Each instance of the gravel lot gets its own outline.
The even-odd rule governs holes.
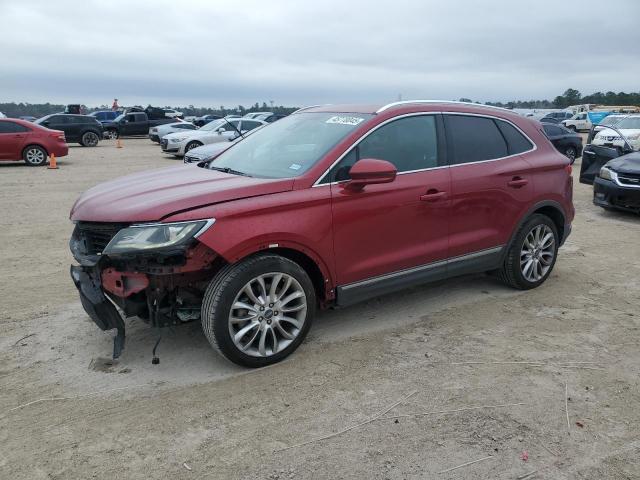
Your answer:
[[[271,479],[303,478],[326,479],[518,479],[568,479],[640,479],[640,409],[640,217],[606,212],[591,203],[591,187],[575,183],[576,217],[573,234],[562,249],[553,275],[541,288],[528,292],[515,292],[484,276],[466,277],[387,296],[354,307],[321,313],[305,344],[287,361],[265,369],[248,371],[227,363],[211,350],[196,323],[166,333],[159,348],[161,364],[151,366],[151,351],[157,333],[133,320],[128,328],[127,349],[116,366],[104,361],[112,349],[112,334],[99,331],[82,311],[67,270],[71,260],[67,244],[72,227],[67,215],[77,195],[96,183],[131,172],[179,163],[145,139],[125,140],[122,150],[109,140],[92,149],[73,146],[56,171],[16,164],[0,164],[2,205],[0,263],[0,479],[172,478]],[[395,406],[379,418],[331,438],[318,439],[369,419]],[[470,465],[439,473],[479,459]]]

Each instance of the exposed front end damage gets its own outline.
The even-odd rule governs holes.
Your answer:
[[[71,266],[71,276],[79,292],[83,308],[101,330],[117,329],[117,334],[114,340],[113,358],[119,357],[125,344],[125,327],[124,318],[137,316],[155,327],[163,327],[199,319],[202,297],[210,279],[225,261],[215,253],[195,238],[178,245],[146,251],[108,253],[107,246],[118,232],[128,225],[85,222],[78,222],[70,241],[70,249],[79,265]]]

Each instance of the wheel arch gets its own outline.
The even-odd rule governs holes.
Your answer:
[[[508,243],[504,249],[503,257],[506,255],[513,243],[521,227],[532,216],[536,214],[541,214],[546,216],[552,220],[557,229],[561,244],[565,238],[565,224],[566,216],[563,207],[557,202],[548,200],[546,201],[538,202],[527,211],[518,222],[512,233]]]
[[[260,253],[280,255],[298,264],[309,276],[314,286],[319,303],[323,307],[335,298],[335,291],[331,272],[320,256],[310,249],[295,242],[281,242],[269,245],[271,246],[257,245],[243,249],[242,252],[236,253],[230,258],[224,258],[228,263],[236,263],[256,254]]]
[[[50,154],[49,150],[43,145],[39,143],[33,142],[24,146],[21,152],[22,157],[24,157],[25,152],[28,148],[33,147],[37,147],[42,148],[45,152],[48,157]]]

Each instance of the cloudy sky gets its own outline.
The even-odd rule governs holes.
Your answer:
[[[0,101],[102,104],[119,97],[121,104],[228,106],[273,100],[276,104],[291,105],[345,102],[382,102],[405,98],[455,99],[465,97],[483,101],[555,97],[571,86],[586,94],[597,90],[640,91],[640,0],[544,0],[528,1],[500,0],[312,0],[308,1],[280,0],[81,0],[0,0]]]

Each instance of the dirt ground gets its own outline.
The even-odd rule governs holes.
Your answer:
[[[129,323],[126,351],[115,366],[104,361],[112,349],[112,334],[101,332],[83,312],[68,273],[71,258],[67,244],[72,227],[67,215],[76,197],[92,184],[131,172],[177,164],[146,139],[126,140],[121,150],[110,140],[91,150],[74,146],[57,171],[14,164],[0,164],[0,195],[4,209],[0,222],[0,479],[298,479],[640,479],[640,340],[640,216],[605,212],[591,203],[591,187],[575,183],[576,217],[573,234],[561,250],[554,273],[541,288],[527,292],[512,291],[486,276],[465,277],[386,296],[350,308],[321,313],[303,346],[286,362],[253,372],[229,364],[211,350],[196,323],[165,334],[159,348],[160,365],[151,365],[151,350],[157,334],[139,321]],[[321,438],[358,424],[356,428],[328,438]]]

